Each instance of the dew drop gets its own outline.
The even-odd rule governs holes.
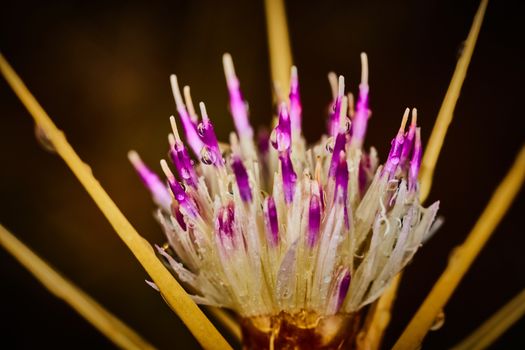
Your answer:
[[[435,331],[441,329],[445,322],[445,314],[443,310],[441,310],[436,317],[433,322],[431,328],[430,326],[430,330]]]
[[[291,143],[290,136],[287,134],[283,132],[278,132],[277,135],[277,144],[279,148],[280,151],[283,151],[289,148]]]
[[[277,133],[276,129],[273,129],[270,135],[269,140],[273,148],[277,149]]]
[[[351,120],[347,117],[345,117],[345,133],[350,133],[351,127]]]
[[[200,137],[204,137],[205,131],[205,127],[203,123],[202,122],[198,124],[197,128],[197,132]]]
[[[56,153],[56,150],[51,142],[45,133],[45,131],[37,124],[35,124],[34,131],[35,132],[35,136],[38,142],[43,149],[51,153]]]
[[[215,153],[207,146],[203,146],[203,147],[201,150],[200,158],[202,163],[208,165],[214,164],[217,159]]]
[[[335,143],[335,139],[333,137],[329,137],[326,142],[325,146],[326,150],[330,153],[333,153]]]

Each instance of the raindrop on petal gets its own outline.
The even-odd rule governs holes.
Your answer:
[[[443,310],[441,310],[436,317],[433,322],[431,328],[430,326],[430,330],[435,331],[441,329],[445,322],[445,314]]]
[[[52,153],[56,153],[56,148],[55,150],[54,146],[45,133],[45,131],[37,124],[35,124],[34,130],[36,139],[42,148],[47,151]]]

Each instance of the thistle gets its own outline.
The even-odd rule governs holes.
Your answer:
[[[135,151],[131,151],[128,156],[158,206],[157,217],[163,228],[173,255],[163,248],[156,248],[180,281],[193,293],[192,297],[197,303],[228,308],[245,318],[275,318],[283,314],[295,319],[301,315],[314,320],[338,314],[353,315],[378,298],[394,277],[401,271],[428,236],[438,208],[437,202],[425,209],[420,205],[418,176],[422,153],[420,131],[417,125],[417,111],[413,108],[410,125],[406,126],[411,111],[406,108],[386,161],[380,166],[375,148],[365,151],[363,144],[370,115],[367,56],[363,52],[361,81],[355,109],[352,94],[346,95],[343,76],[339,77],[329,109],[326,134],[314,145],[307,147],[301,132],[302,114],[297,69],[291,68],[289,96],[278,103],[276,125],[269,136],[259,133],[257,141],[248,119],[248,111],[229,53],[222,56],[229,95],[229,104],[237,132],[231,132],[229,145],[219,144],[204,103],[200,103],[200,119],[195,110],[187,86],[183,98],[175,74],[170,77],[177,110],[189,150],[182,141],[174,117],[170,118],[173,133],[169,135],[169,154],[174,172],[165,160],[160,161],[167,180],[166,184],[144,164]]]
[[[170,157],[176,171],[172,172],[166,161],[161,163],[167,178],[167,184],[146,167],[134,151],[129,156],[159,207],[158,217],[166,231],[169,243],[158,249],[160,259],[124,216],[18,76],[0,52],[0,72],[35,120],[39,138],[66,162],[121,238],[147,272],[167,302],[205,349],[228,349],[232,348],[194,302],[227,307],[243,316],[242,325],[244,348],[341,348],[355,345],[358,349],[378,349],[391,315],[390,311],[401,276],[400,270],[435,229],[430,227],[437,209],[437,203],[425,209],[420,206],[429,192],[436,163],[473,51],[487,3],[483,0],[480,5],[422,159],[421,141],[415,109],[405,132],[410,110],[406,111],[385,163],[379,167],[375,149],[364,152],[363,143],[369,117],[366,55],[362,55],[363,73],[356,110],[351,93],[345,96],[344,79],[329,75],[333,93],[328,120],[328,133],[308,151],[301,135],[301,107],[296,69],[292,68],[289,100],[279,96],[276,127],[269,137],[260,132],[255,140],[230,56],[225,55],[225,69],[237,134],[232,134],[229,147],[218,142],[203,103],[198,118],[187,87],[181,96],[176,77],[172,77],[175,99],[187,143],[194,157],[182,142],[173,118],[173,134],[169,135]],[[459,283],[517,195],[525,177],[525,147],[522,147],[516,161],[496,190],[465,242],[454,250],[451,261],[395,344],[394,349],[414,349],[419,347]],[[153,349],[152,345],[51,267],[0,225],[0,244],[53,293],[64,300],[117,346],[128,349]],[[283,2],[278,0],[266,0],[271,68],[273,82],[284,83],[291,60]],[[525,295],[524,290],[454,349],[486,348],[524,313]],[[209,308],[210,312],[239,340],[239,325],[219,309]],[[168,265],[193,295],[189,296],[162,263]],[[381,293],[381,298],[366,308]],[[367,318],[361,323],[361,313]]]

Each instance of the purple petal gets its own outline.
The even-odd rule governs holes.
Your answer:
[[[338,312],[343,304],[348,292],[351,280],[351,276],[349,271],[346,267],[340,274],[338,278],[337,284],[336,295],[337,301],[336,306],[336,310],[334,311]]]
[[[258,142],[257,143],[260,154],[264,156],[268,153],[270,144],[270,136],[267,130],[263,129],[258,130],[257,138]]]
[[[169,168],[165,160],[161,160],[161,166],[167,178],[167,181],[175,199],[180,205],[191,217],[195,218],[198,214],[198,210],[192,198],[186,192],[184,187],[178,182]]]
[[[179,206],[178,202],[175,201],[172,206],[172,215],[174,216],[178,223],[184,231],[187,229],[186,222],[184,221],[184,217],[179,208]]]
[[[337,167],[335,176],[336,180],[334,196],[334,202],[338,200],[341,201],[344,206],[344,215],[345,225],[348,230],[350,225],[350,221],[348,215],[347,201],[348,195],[348,189],[349,173],[346,159],[346,155],[344,151],[341,151],[340,153],[338,166]]]
[[[194,168],[191,160],[186,149],[183,144],[180,140],[175,140],[169,152],[170,158],[172,162],[175,166],[178,173],[180,177],[186,184],[195,188],[198,182],[198,178]]]
[[[231,57],[228,53],[223,56],[223,62],[229,94],[229,100],[230,108],[238,134],[251,138],[253,135],[253,131],[248,120],[248,111],[246,103],[243,99],[240,88],[239,81],[235,73]]]
[[[289,114],[285,103],[282,103],[279,108],[279,121],[273,132],[272,142],[272,146],[280,152],[289,151],[291,144],[291,122]]]
[[[294,66],[291,71],[290,90],[289,98],[290,102],[290,109],[291,127],[294,132],[301,132],[302,114],[302,107],[300,99],[298,78],[297,71],[296,67]]]
[[[273,197],[270,196],[265,199],[264,207],[265,219],[268,234],[268,240],[273,247],[277,246],[279,239],[279,233],[277,212],[274,201]]]
[[[414,110],[413,113],[413,119],[410,126],[409,130],[407,133],[401,154],[400,159],[400,164],[403,168],[405,171],[408,165],[408,161],[409,157],[414,145],[414,142],[416,130],[416,120],[414,116]]]
[[[404,130],[409,111],[408,107],[403,117],[400,128],[396,136],[391,143],[391,147],[388,158],[385,165],[384,171],[391,177],[393,177],[399,164],[402,151],[404,147],[405,139],[404,134]]]
[[[365,138],[368,122],[371,112],[369,108],[369,96],[368,73],[368,63],[366,54],[361,53],[362,75],[359,87],[359,95],[357,103],[356,110],[352,125],[352,141],[354,145],[361,147]]]
[[[199,136],[204,145],[201,150],[200,157],[201,162],[207,165],[223,166],[224,163],[215,132],[212,124],[208,116],[204,102],[199,102],[202,118],[202,122],[198,124],[197,131]]]
[[[319,233],[320,229],[321,217],[321,206],[319,196],[314,194],[311,198],[309,206],[308,229],[308,237],[307,241],[310,248],[314,246],[318,240]]]
[[[334,146],[331,162],[329,170],[329,177],[334,177],[336,172],[337,166],[338,166],[340,153],[341,151],[345,151],[346,141],[346,135],[343,133],[339,132],[337,135],[336,140]]]
[[[335,100],[332,105],[332,111],[329,117],[328,124],[328,132],[330,136],[335,137],[339,131],[340,119],[342,100],[344,96],[344,77],[340,75],[338,83],[338,94]]]
[[[368,121],[370,114],[368,99],[369,89],[368,85],[360,85],[359,92],[359,96],[358,100],[355,114],[352,125],[352,139],[356,142],[361,145],[363,141],[366,134],[367,127]]]
[[[251,190],[250,188],[248,174],[240,158],[234,155],[232,158],[232,162],[231,165],[235,175],[237,184],[241,198],[245,202],[251,202],[252,198]]]
[[[234,232],[234,222],[235,218],[234,211],[234,207],[233,203],[229,203],[229,204],[225,206],[220,208],[218,212],[215,224],[216,231],[220,235],[221,241],[227,238],[231,240],[233,236]]]
[[[283,189],[285,198],[285,202],[288,204],[292,202],[294,194],[295,183],[297,178],[296,174],[294,171],[289,152],[281,152],[279,156],[280,161],[281,165],[283,185]]]
[[[422,149],[420,132],[420,128],[417,128],[416,131],[414,150],[410,164],[409,173],[409,191],[415,191],[417,186],[419,169],[420,169],[422,156]]]
[[[167,189],[165,184],[161,181],[159,177],[145,165],[136,152],[130,151],[128,155],[130,161],[144,184],[149,190],[152,196],[155,203],[161,207],[169,212],[172,200],[170,195]]]
[[[187,141],[190,146],[195,154],[199,156],[203,144],[198,135],[196,130],[196,126],[191,119],[187,110],[182,100],[178,83],[176,75],[171,75],[170,79],[175,100],[178,114],[181,120],[186,138]]]

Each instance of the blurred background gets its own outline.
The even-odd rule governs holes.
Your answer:
[[[153,203],[126,159],[127,150],[135,148],[152,167],[159,171],[158,160],[167,154],[168,115],[175,113],[169,82],[169,73],[178,73],[180,84],[190,84],[194,101],[205,101],[219,137],[223,141],[234,127],[227,109],[227,94],[221,63],[221,54],[231,52],[245,97],[249,101],[253,126],[269,125],[272,105],[263,5],[262,1],[174,1],[161,3],[117,1],[62,2],[54,1],[13,1],[3,4],[0,16],[0,49],[97,177],[137,230],[152,243],[163,243],[162,232],[153,217]],[[356,93],[360,72],[359,52],[366,51],[369,56],[372,116],[366,145],[374,145],[384,161],[405,107],[417,107],[425,141],[428,137],[479,1],[424,1],[364,1],[286,2],[294,60],[298,67],[304,114],[304,133],[310,142],[317,140],[324,128],[324,111],[331,95],[326,75],[331,69],[345,76],[350,89]],[[143,282],[148,277],[62,161],[37,144],[31,117],[2,79],[0,83],[0,222],[59,270],[160,349],[197,349],[199,345],[158,295]],[[511,2],[491,1],[439,163],[429,201],[440,199],[445,225],[418,254],[406,270],[384,346],[391,346],[445,267],[451,249],[463,241],[524,142],[522,45],[519,12]],[[445,349],[463,338],[525,286],[523,248],[525,244],[523,220],[524,204],[523,191],[445,308],[445,325],[425,338],[424,349]],[[50,294],[7,253],[0,248],[0,335],[3,349],[49,348],[110,349],[114,346],[60,300]],[[525,347],[525,320],[520,321],[497,342],[493,348],[517,349]]]

